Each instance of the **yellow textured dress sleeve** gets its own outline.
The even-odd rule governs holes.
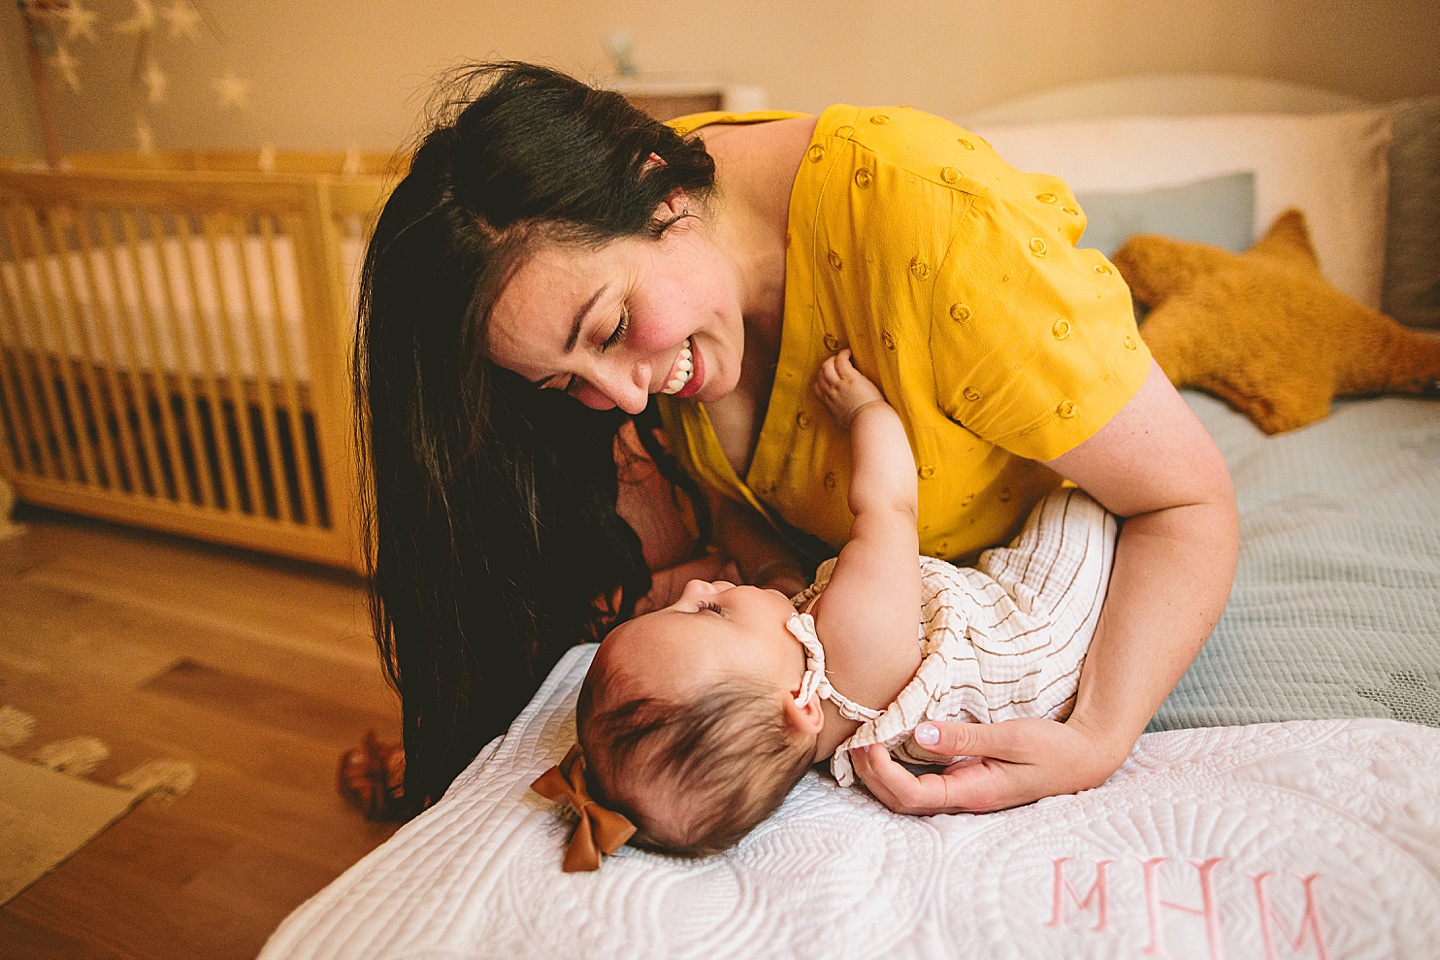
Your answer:
[[[1138,390],[1149,369],[1150,355],[1137,333],[1130,294],[1122,278],[1098,250],[1075,247],[1085,227],[1084,216],[1068,187],[1055,177],[1019,172],[995,158],[988,184],[961,213],[937,279],[932,326],[937,402],[947,415],[978,436],[1014,454],[1033,460],[1050,460],[1079,445],[1113,417]],[[990,149],[976,137],[977,151]]]

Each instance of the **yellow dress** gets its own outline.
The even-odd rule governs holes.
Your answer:
[[[1129,288],[1097,250],[1075,248],[1086,221],[1068,187],[1056,177],[1014,171],[979,136],[915,109],[836,106],[821,113],[790,199],[784,320],[778,369],[752,463],[745,477],[736,476],[720,447],[703,404],[661,396],[661,411],[673,448],[696,480],[838,547],[847,539],[852,518],[845,500],[851,461],[848,441],[810,389],[821,363],[837,350],[850,347],[857,368],[876,383],[903,420],[917,464],[921,552],[952,561],[1011,538],[1032,506],[1060,480],[1041,464],[1079,445],[1113,417],[1137,391],[1149,370],[1150,354],[1137,334]],[[752,114],[707,113],[670,121],[683,136],[707,124],[758,122],[799,115],[769,111]]]

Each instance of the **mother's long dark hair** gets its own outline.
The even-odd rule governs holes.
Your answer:
[[[554,71],[525,63],[496,63],[470,68],[452,82],[457,93],[422,142],[380,215],[363,268],[354,373],[363,486],[372,491],[365,517],[376,635],[390,681],[401,695],[406,760],[405,805],[410,814],[435,801],[484,744],[516,717],[565,648],[600,636],[616,612],[625,618],[651,583],[635,533],[615,512],[617,481],[613,446],[623,413],[591,411],[557,391],[540,391],[485,359],[486,319],[511,269],[539,239],[597,247],[617,237],[661,234],[653,212],[678,187],[701,198],[713,187],[714,163],[698,140],[685,141],[613,92],[599,91]],[[646,165],[653,153],[666,162]]]

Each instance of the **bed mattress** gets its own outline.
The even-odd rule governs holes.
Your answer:
[[[1440,730],[1384,719],[1305,721],[1146,733],[1120,772],[1098,789],[995,814],[918,818],[890,814],[864,793],[809,773],[777,814],[726,856],[690,862],[625,848],[594,874],[563,874],[559,866],[570,825],[527,785],[573,743],[573,700],[595,648],[589,644],[569,652],[507,735],[487,748],[439,803],[288,918],[261,958],[850,957],[1225,957],[1434,958],[1440,940]]]

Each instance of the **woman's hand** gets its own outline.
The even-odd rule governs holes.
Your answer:
[[[893,811],[907,814],[972,813],[987,812],[1022,805],[1052,795],[1071,794],[1100,785],[1121,765],[1133,745],[1073,720],[1065,723],[1042,719],[1014,719],[992,724],[961,722],[922,723],[916,730],[915,741],[922,750],[938,755],[966,757],[939,773],[913,774],[893,759],[883,745],[873,745],[850,752],[855,772],[872,794]]]

